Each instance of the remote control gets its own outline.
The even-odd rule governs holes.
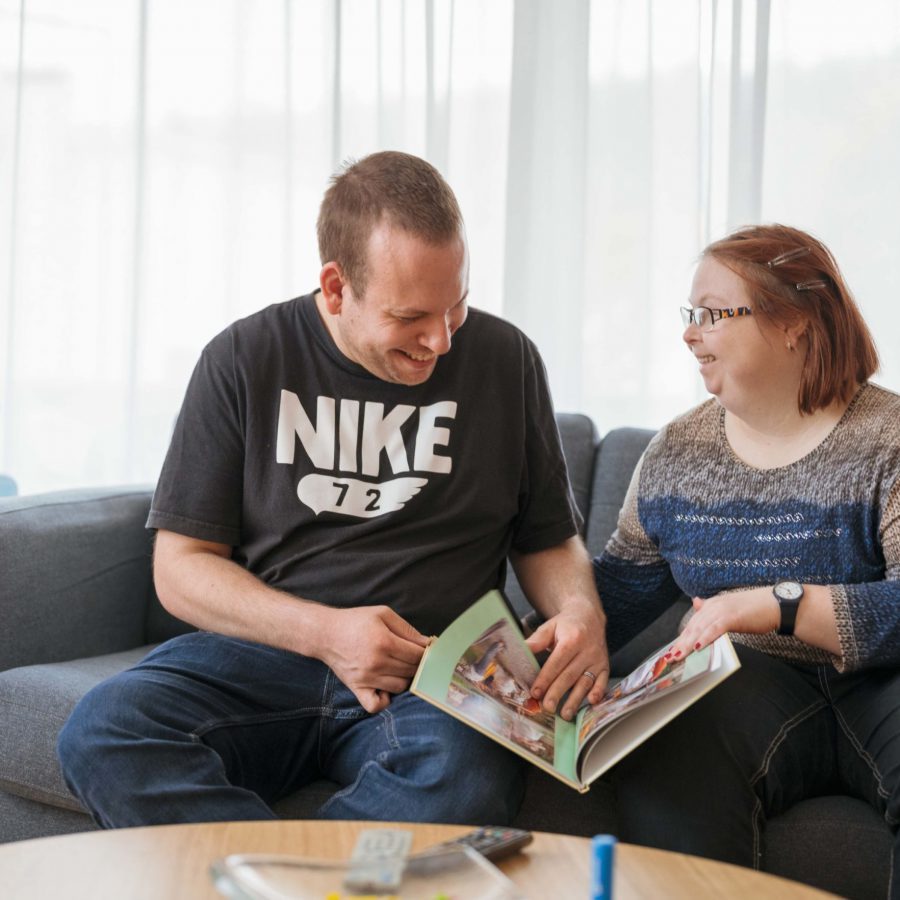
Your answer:
[[[363,829],[359,834],[351,858],[349,868],[344,881],[344,887],[356,894],[376,895],[394,894],[400,886],[407,854],[412,841],[412,832],[404,829],[377,829]]]
[[[528,831],[511,827],[485,826],[468,833],[458,838],[438,844],[427,849],[423,853],[432,853],[440,849],[464,845],[472,848],[491,861],[495,861],[517,852],[532,842],[534,836]]]

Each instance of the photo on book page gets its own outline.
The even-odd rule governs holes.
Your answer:
[[[539,702],[530,696],[530,689],[539,671],[536,661],[529,653],[521,637],[506,620],[500,620],[483,632],[463,653],[455,667],[447,695],[447,702],[462,715],[493,733],[526,749],[552,764],[555,751],[555,716],[542,710]]]
[[[664,647],[650,657],[629,675],[609,689],[600,703],[586,710],[583,716],[579,733],[580,742],[613,718],[625,711],[643,703],[649,698],[677,687],[709,669],[712,662],[712,646],[679,660],[664,658],[669,647]]]

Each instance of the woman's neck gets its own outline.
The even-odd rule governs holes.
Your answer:
[[[822,443],[840,420],[849,403],[837,401],[810,414],[800,413],[795,394],[792,398],[739,410],[725,409],[725,433],[732,450],[741,460],[756,468],[769,469],[790,465],[806,456]]]

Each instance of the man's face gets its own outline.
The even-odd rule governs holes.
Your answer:
[[[339,349],[349,358],[382,380],[408,385],[422,384],[432,375],[439,356],[450,351],[452,335],[464,324],[467,313],[468,273],[468,253],[464,237],[460,236],[440,245],[432,245],[401,229],[382,222],[373,230],[368,247],[368,280],[363,296],[356,296],[349,282],[342,281],[339,301],[329,307],[326,323]],[[323,292],[327,293],[325,273],[330,263],[323,270]]]

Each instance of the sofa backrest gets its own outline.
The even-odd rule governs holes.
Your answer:
[[[585,540],[591,557],[601,553],[616,526],[618,516],[633,473],[641,455],[655,432],[648,429],[624,427],[612,430],[604,437],[597,448],[592,482],[590,512],[586,525]]]
[[[68,491],[0,499],[0,640],[0,670],[40,662],[52,662],[113,652],[145,643],[145,615],[153,591],[150,574],[150,537],[143,527],[149,505],[150,489],[130,487]]]
[[[575,501],[583,520],[582,534],[588,523],[590,514],[595,466],[600,440],[594,422],[588,417],[582,414],[568,413],[557,413],[556,419],[567,467],[569,479]]]

